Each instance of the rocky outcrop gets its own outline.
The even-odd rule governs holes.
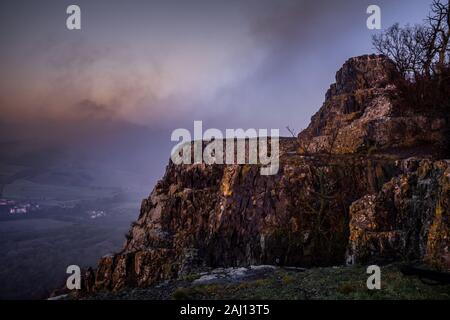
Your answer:
[[[432,115],[409,112],[405,113],[403,107],[400,113],[398,93],[394,84],[398,76],[392,62],[383,56],[375,55],[350,58],[336,74],[336,83],[331,86],[326,95],[326,99],[320,110],[312,117],[310,126],[299,134],[300,152],[307,153],[327,152],[335,154],[344,154],[362,152],[391,152],[396,153],[405,152],[414,155],[418,153],[436,152],[433,147],[438,147],[441,141],[446,141],[446,131],[448,124],[446,119]]]
[[[366,195],[352,204],[350,208],[350,228],[349,247],[347,255],[348,263],[366,263],[391,259],[422,260],[440,269],[450,269],[450,254],[449,250],[450,240],[450,161],[446,160],[433,162],[429,160],[410,159],[402,163],[405,168],[404,173],[392,179],[383,186],[379,193]]]
[[[394,175],[402,170],[390,160],[323,156],[310,157],[294,156],[287,153],[282,155],[280,172],[275,176],[261,176],[257,166],[245,165],[221,166],[208,166],[203,164],[179,166],[170,163],[164,177],[157,185],[148,199],[143,200],[140,217],[132,226],[124,248],[119,254],[103,257],[89,286],[96,290],[104,289],[117,290],[127,286],[145,286],[162,280],[181,276],[205,267],[224,267],[257,265],[261,264],[299,266],[343,264],[348,238],[348,209],[351,203],[369,191],[375,192]]]
[[[350,59],[336,75],[336,82],[327,93],[325,103],[317,114],[313,116],[310,126],[296,138],[280,140],[280,168],[277,175],[267,176],[261,175],[258,165],[176,165],[170,162],[163,177],[157,184],[148,198],[143,200],[139,217],[132,225],[123,250],[114,255],[103,257],[96,270],[88,270],[85,277],[86,291],[117,290],[130,286],[144,287],[163,280],[182,276],[203,268],[248,266],[265,264],[303,267],[338,264],[364,262],[372,260],[409,258],[420,259],[441,267],[448,267],[448,161],[434,161],[433,148],[422,148],[424,144],[439,141],[447,124],[444,120],[415,115],[401,116],[395,114],[395,71],[391,62],[382,56],[364,56]],[[420,154],[420,158],[413,160],[404,155],[406,148]]]

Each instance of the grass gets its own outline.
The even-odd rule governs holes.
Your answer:
[[[200,275],[196,273],[190,273],[185,275],[181,277],[180,276],[180,280],[191,282],[201,277],[200,276]]]
[[[380,290],[368,290],[366,284],[367,276],[365,267],[350,267],[316,268],[301,272],[290,271],[279,269],[266,278],[234,284],[223,284],[205,285],[188,288],[180,288],[175,291],[173,298],[188,297],[192,299],[259,299],[318,300],[353,300],[384,299],[402,300],[421,299],[450,299],[450,285],[430,285],[415,277],[404,276],[395,265],[382,267]]]
[[[367,279],[366,268],[362,266],[350,267],[332,267],[308,269],[304,272],[280,268],[263,275],[259,278],[255,278],[229,283],[218,283],[197,285],[184,279],[170,281],[164,287],[158,286],[135,289],[125,289],[120,293],[112,293],[98,294],[87,297],[89,299],[145,299],[204,300],[351,300],[450,300],[450,284],[446,285],[431,284],[413,276],[404,276],[399,270],[399,266],[395,264],[381,267],[381,290],[368,290],[366,284]]]

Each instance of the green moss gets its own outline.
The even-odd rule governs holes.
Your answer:
[[[191,299],[191,290],[186,288],[177,288],[174,292],[172,296],[173,299],[176,300],[187,300]]]
[[[218,284],[197,288],[197,298],[204,299],[216,298],[221,299],[308,299],[348,299],[352,300],[359,299],[450,299],[450,285],[428,285],[417,278],[404,276],[395,265],[382,267],[382,290],[369,290],[366,286],[367,277],[366,268],[361,266],[356,267],[316,268],[302,272],[288,271],[281,269],[276,270],[273,274],[261,279],[235,284]]]
[[[282,277],[281,281],[284,285],[288,285],[294,283],[296,279],[291,275],[287,274]]]
[[[342,282],[338,287],[338,292],[345,295],[348,295],[354,292],[355,290],[354,284],[350,282]]]
[[[180,280],[191,282],[201,277],[199,276],[201,275],[194,273],[189,273],[191,274],[187,274],[181,277],[180,276]]]
[[[450,285],[429,284],[414,276],[405,276],[399,270],[399,265],[381,266],[381,290],[369,290],[366,285],[367,277],[366,266],[313,268],[302,272],[282,268],[271,271],[257,279],[234,282],[192,286],[188,287],[177,287],[175,282],[173,289],[166,287],[156,287],[124,290],[119,293],[98,293],[87,298],[92,299],[152,299],[161,297],[161,290],[167,293],[166,298],[180,300],[224,299],[245,300],[249,299],[284,300],[358,300],[387,299],[394,300],[441,299],[450,300]]]

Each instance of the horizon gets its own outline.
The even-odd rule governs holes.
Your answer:
[[[329,86],[334,82],[335,72],[351,57],[372,53],[371,36],[395,23],[420,23],[430,4],[422,1],[378,1],[382,11],[382,30],[369,30],[366,26],[368,1],[270,1],[227,2],[193,1],[179,4],[175,1],[128,1],[77,1],[82,10],[82,30],[66,30],[66,8],[71,1],[46,1],[30,3],[26,1],[2,2],[0,13],[1,40],[0,63],[3,72],[0,81],[0,102],[2,113],[1,142],[15,141],[59,149],[73,157],[78,157],[123,168],[123,163],[132,163],[132,171],[148,176],[145,193],[162,175],[162,171],[170,156],[170,133],[177,128],[191,127],[194,121],[200,119],[208,128],[255,128],[280,129],[280,136],[290,136],[286,126],[298,133],[307,126],[312,115],[319,110]]]

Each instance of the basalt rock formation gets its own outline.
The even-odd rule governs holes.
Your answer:
[[[401,259],[421,260],[440,268],[449,268],[449,189],[450,169],[448,160],[436,158],[433,147],[443,141],[448,124],[446,119],[414,114],[396,114],[396,90],[394,81],[397,76],[393,65],[386,57],[373,55],[354,58],[347,61],[336,76],[336,81],[327,93],[324,105],[312,118],[310,126],[297,137],[280,139],[280,168],[277,175],[261,176],[258,165],[176,165],[170,162],[163,177],[157,184],[148,198],[143,200],[139,217],[132,225],[123,249],[119,253],[101,258],[97,270],[87,269],[84,280],[85,291],[116,290],[131,286],[147,286],[166,279],[175,278],[206,267],[227,267],[266,264],[306,267]]]

